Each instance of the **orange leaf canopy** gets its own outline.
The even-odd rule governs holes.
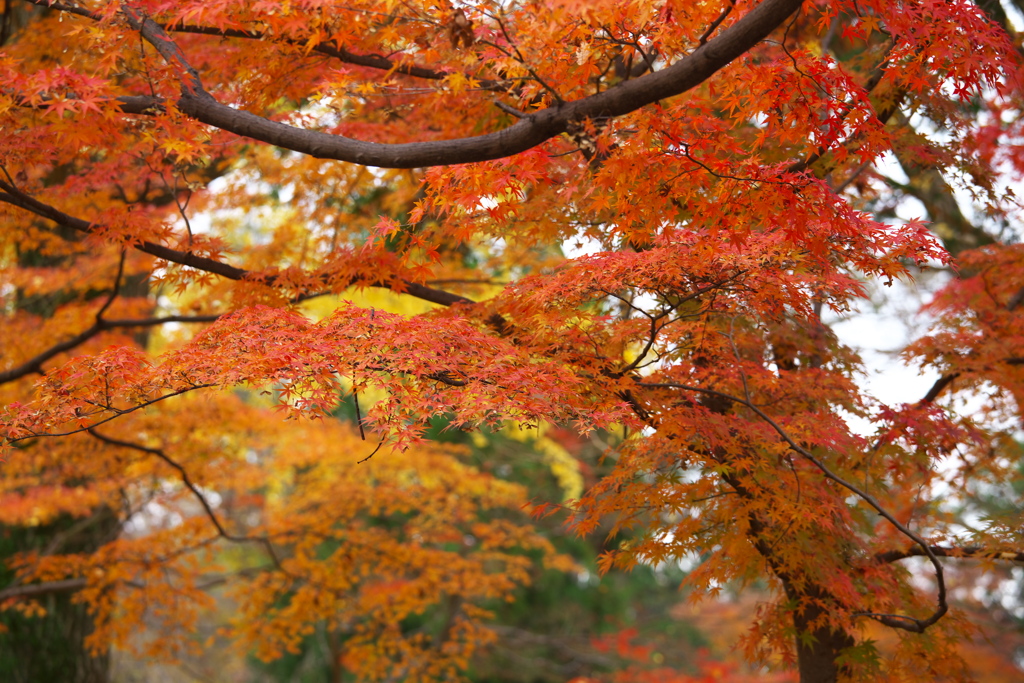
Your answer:
[[[1020,216],[1006,183],[1021,178],[1020,56],[995,3],[774,0],[525,2],[248,2],[212,0],[61,3],[33,0],[4,15],[0,44],[0,212],[3,218],[2,514],[7,525],[38,525],[114,509],[121,533],[83,553],[27,550],[11,558],[19,584],[75,580],[96,624],[90,646],[129,645],[136,625],[157,614],[162,636],[143,646],[173,656],[204,604],[211,565],[227,563],[215,581],[233,581],[237,616],[222,633],[269,659],[295,648],[318,622],[349,637],[343,665],[361,679],[435,680],[457,676],[489,638],[486,605],[530,581],[529,556],[569,569],[544,536],[512,512],[528,499],[522,488],[458,462],[460,454],[422,441],[431,418],[464,431],[554,425],[602,440],[609,465],[569,508],[576,531],[630,530],[631,539],[602,557],[603,568],[703,557],[686,582],[700,596],[766,579],[779,601],[761,611],[744,641],[750,659],[794,666],[807,680],[900,675],[914,654],[930,660],[936,677],[957,671],[956,646],[964,621],[952,614],[942,557],[1018,558],[1020,525],[975,501],[976,487],[1003,486],[1020,461],[1008,420],[1018,420],[1021,265],[1018,248],[995,245],[962,256],[961,273],[932,304],[938,327],[910,347],[907,357],[942,373],[934,388],[914,404],[886,406],[862,392],[859,358],[830,331],[829,315],[851,313],[871,288],[950,262],[950,255],[922,219],[899,220],[894,190],[919,198],[947,248],[996,242],[987,225],[966,225],[943,170],[968,188],[983,220],[1011,226]],[[870,621],[907,634],[892,661],[882,665],[860,628]],[[439,604],[449,617],[431,638],[401,625]],[[383,448],[377,452],[332,418],[341,400],[354,400],[358,432]],[[972,389],[986,394],[980,416],[939,400]],[[230,542],[263,554],[259,567],[213,548]],[[916,577],[898,562],[925,557],[930,572]],[[884,175],[894,157],[907,173],[907,184]],[[870,422],[873,435],[850,430],[850,415]],[[261,393],[288,419],[270,418]],[[26,609],[23,590],[2,604]]]

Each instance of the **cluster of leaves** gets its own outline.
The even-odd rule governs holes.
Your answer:
[[[434,680],[464,669],[473,650],[494,637],[480,625],[487,612],[481,605],[508,597],[516,587],[529,582],[533,564],[540,562],[563,571],[575,567],[523,521],[524,490],[459,463],[451,450],[420,445],[400,459],[385,453],[356,468],[354,455],[367,448],[349,426],[333,421],[310,424],[283,423],[229,393],[174,402],[157,414],[125,419],[132,434],[162,434],[133,444],[100,432],[60,441],[53,455],[63,467],[41,471],[31,458],[15,458],[7,465],[5,523],[48,522],[60,514],[86,518],[97,507],[122,507],[136,530],[89,552],[21,552],[9,559],[21,584],[81,579],[78,599],[90,604],[95,626],[86,643],[99,652],[113,644],[154,658],[173,658],[195,652],[203,643],[192,636],[201,610],[213,607],[208,588],[230,581],[227,597],[237,609],[220,634],[268,661],[294,649],[318,623],[345,636],[344,665],[367,681],[398,673],[411,680]],[[430,608],[449,595],[444,628],[407,629],[401,625]],[[148,619],[156,640],[139,639],[138,625]],[[236,551],[216,551],[218,541],[240,545]],[[84,482],[69,492],[66,480]],[[10,606],[31,609],[31,603],[14,602]]]
[[[334,664],[360,680],[433,680],[457,677],[495,633],[484,625],[495,604],[531,580],[531,561],[570,567],[539,528],[517,516],[524,490],[460,462],[452,448],[424,442],[439,419],[451,430],[492,430],[504,424],[626,436],[610,442],[599,474],[575,479],[572,454],[548,449],[572,501],[556,500],[577,533],[626,533],[601,559],[602,569],[702,559],[686,583],[697,595],[714,596],[725,586],[766,586],[776,599],[758,610],[742,648],[754,663],[796,668],[801,679],[967,676],[957,648],[970,626],[951,606],[945,557],[1020,561],[1019,491],[1005,484],[1019,475],[1021,249],[999,243],[1021,217],[1007,185],[1023,175],[1020,52],[998,2],[809,0],[470,2],[162,0],[63,2],[23,0],[3,13],[0,61],[0,197],[4,367],[0,370],[3,525],[53,526],[54,541],[9,556],[18,584],[0,593],[7,608],[38,611],[32,591],[74,590],[92,619],[89,648],[138,646],[173,657],[198,643],[187,632],[210,601],[204,586],[229,582],[236,616],[221,634],[269,660],[295,649],[318,628],[339,638]],[[932,390],[912,404],[886,406],[862,392],[859,360],[828,328],[826,311],[850,314],[869,287],[950,263],[949,248],[961,273],[931,304],[937,327],[908,348],[906,360],[941,373]],[[69,553],[65,520],[93,520],[115,516],[121,534]],[[884,662],[864,629],[876,623],[902,636]],[[937,232],[920,219],[892,220],[904,195],[920,199]],[[257,549],[263,562],[252,566],[214,549],[225,543]],[[424,303],[419,309],[373,305],[368,289]],[[330,420],[341,396],[352,402],[357,432]],[[946,176],[970,190],[976,221],[967,221]],[[879,169],[890,151],[908,178],[898,182]],[[269,394],[287,422],[268,417],[258,395]],[[133,631],[148,618],[157,639],[140,644]],[[996,488],[1009,500],[1002,508],[978,502]],[[980,412],[946,398],[980,395]],[[871,433],[850,429],[850,416],[868,421]],[[565,244],[595,252],[568,259]]]

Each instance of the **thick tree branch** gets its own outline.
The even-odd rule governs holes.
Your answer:
[[[205,124],[314,157],[388,168],[412,168],[478,162],[502,158],[528,150],[564,132],[578,121],[621,116],[663,99],[684,93],[702,83],[764,39],[800,7],[802,0],[765,0],[733,25],[670,67],[620,84],[604,92],[570,102],[561,103],[525,117],[506,129],[494,133],[451,140],[392,144],[374,143],[292,127],[220,103],[204,89],[199,75],[165,30],[138,10],[126,4],[122,12],[129,23],[178,71],[183,93],[176,104],[182,112]]]

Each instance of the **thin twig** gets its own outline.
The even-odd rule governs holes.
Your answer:
[[[363,459],[359,460],[356,464],[362,464],[368,461],[383,447],[386,440],[382,439],[371,453]]]
[[[360,413],[360,409],[358,393],[354,388],[353,390],[353,397],[356,416],[356,420],[360,435],[361,440],[365,441],[366,439],[362,422],[362,417]]]
[[[43,374],[43,364],[60,354],[73,349],[104,331],[118,328],[149,327],[170,323],[206,323],[216,321],[221,315],[189,316],[175,315],[155,318],[108,320],[98,318],[90,328],[61,343],[56,344],[16,367],[0,372],[0,385],[19,379],[30,374]]]
[[[494,105],[502,111],[516,118],[525,118],[527,114],[501,101],[495,101]]]
[[[100,406],[105,410],[113,410],[114,414],[91,425],[81,427],[64,432],[52,433],[30,433],[24,436],[7,439],[8,445],[31,439],[40,438],[53,438],[67,436],[88,431],[120,417],[137,411],[168,399],[196,390],[218,386],[216,383],[206,383],[204,384],[197,384],[185,387],[125,409],[117,409],[110,406]]]
[[[729,15],[731,13],[735,6],[734,0],[729,0],[729,4],[721,14],[711,23],[709,27],[699,39],[699,45],[703,46],[714,32]]]
[[[185,468],[169,456],[161,449],[153,448],[107,436],[92,428],[87,428],[87,432],[96,439],[107,444],[135,450],[156,456],[178,472],[183,484],[194,496],[198,500],[206,515],[216,529],[219,536],[230,542],[239,543],[257,543],[263,546],[276,568],[282,569],[280,560],[269,539],[264,536],[258,537],[240,536],[229,533],[224,527],[206,497],[191,480]]]
[[[512,48],[515,52],[517,60],[530,74],[555,100],[559,105],[565,102],[556,90],[547,84],[545,80],[541,78],[527,62],[507,31],[504,23],[501,18],[497,16],[491,17],[496,21],[502,33]]]
[[[923,633],[925,629],[939,621],[948,611],[944,573],[941,565],[926,541],[904,525],[882,506],[875,497],[836,474],[819,459],[806,449],[798,444],[778,423],[752,402],[721,391],[677,383],[653,383],[637,382],[637,385],[649,388],[665,388],[678,389],[716,396],[748,408],[765,422],[788,444],[790,448],[815,466],[824,476],[850,491],[865,501],[900,532],[922,548],[924,555],[928,557],[935,570],[937,586],[937,608],[927,619],[917,619],[909,616],[893,615],[878,615],[870,613],[857,613],[857,615],[873,618],[888,626],[914,632]]]

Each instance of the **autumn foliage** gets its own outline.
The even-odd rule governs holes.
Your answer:
[[[1024,259],[1014,187],[1023,178],[1021,45],[1004,7],[990,0],[712,0],[403,1],[23,0],[7,3],[0,25],[0,206],[2,258],[0,530],[6,530],[0,609],[43,619],[42,595],[64,594],[88,616],[79,640],[94,655],[116,648],[171,662],[217,642],[270,662],[296,651],[313,632],[328,634],[334,680],[427,681],[469,678],[503,634],[493,615],[542,571],[582,572],[542,526],[549,515],[578,536],[604,538],[601,571],[693,563],[683,585],[691,600],[714,599],[723,589],[764,591],[736,645],[750,667],[700,659],[686,671],[656,667],[620,633],[619,669],[591,672],[608,680],[970,680],[976,601],[987,579],[1024,560],[1019,430],[1024,383]],[[892,406],[866,391],[861,360],[830,328],[839,317],[854,316],[877,289],[938,271],[947,275],[924,312],[931,322],[903,351],[903,360],[936,381],[918,400]],[[562,495],[544,498],[469,453],[506,428],[554,474]],[[197,635],[212,613],[232,616]],[[601,458],[588,458],[582,443],[600,444]]]

